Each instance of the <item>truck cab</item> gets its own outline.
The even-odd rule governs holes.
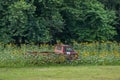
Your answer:
[[[71,60],[79,59],[78,58],[78,53],[74,51],[74,50],[71,46],[67,45],[56,45],[55,48],[54,52],[57,54],[62,54],[66,55],[67,58]]]

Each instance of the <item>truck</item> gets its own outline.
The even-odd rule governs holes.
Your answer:
[[[59,44],[61,45],[57,44],[59,45],[55,45],[54,51],[52,52],[45,51],[41,52],[37,52],[35,51],[31,52],[27,52],[27,56],[29,54],[35,55],[33,56],[37,55],[48,56],[53,54],[58,55],[63,55],[66,59],[67,60],[80,60],[78,57],[78,53],[69,45]]]

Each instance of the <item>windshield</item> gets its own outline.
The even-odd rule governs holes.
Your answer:
[[[74,50],[70,47],[66,47],[65,50],[67,52],[72,52]]]

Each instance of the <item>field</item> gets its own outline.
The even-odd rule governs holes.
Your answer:
[[[119,77],[120,71],[120,66],[60,66],[56,67],[35,67],[29,68],[31,67],[27,68],[0,68],[0,80],[120,80],[120,75]]]
[[[74,61],[70,62],[66,60],[65,59],[63,56],[57,56],[53,54],[50,56],[49,57],[45,56],[37,56],[27,55],[27,56],[24,54],[30,51],[35,51],[39,52],[44,51],[53,51],[54,47],[54,45],[42,44],[43,45],[24,44],[19,47],[13,44],[9,44],[5,45],[1,43],[0,46],[0,67],[21,67],[32,66],[36,66],[53,65],[120,65],[120,43],[114,42],[104,42],[98,43],[100,42],[86,43],[79,43],[73,42],[72,46],[78,53],[81,60],[77,61]]]
[[[77,61],[71,61],[65,60],[63,56],[60,56],[52,55],[48,57],[28,55],[26,57],[25,53],[29,51],[39,51],[37,52],[46,51],[51,51],[54,49],[54,45],[42,44],[43,45],[24,44],[19,47],[13,44],[9,44],[5,45],[1,43],[0,44],[0,80],[120,80],[120,75],[119,77],[120,71],[120,43],[114,42],[106,42],[98,43],[100,42],[86,43],[79,43],[73,42],[72,46],[78,53],[81,60]]]

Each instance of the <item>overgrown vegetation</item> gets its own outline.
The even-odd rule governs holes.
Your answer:
[[[51,50],[55,47],[54,46],[45,44],[43,45],[35,46],[37,45],[22,45],[21,48],[11,44],[5,46],[4,47],[2,43],[0,46],[1,51],[0,54],[0,67],[18,67],[33,66],[37,66],[54,65],[120,65],[120,44],[116,42],[105,42],[101,43],[97,42],[89,43],[78,43],[74,42],[73,46],[78,53],[81,60],[77,61],[78,60],[72,61],[67,61],[63,55],[55,55],[54,53],[49,56],[45,56],[37,55],[39,56],[29,55],[25,55],[26,52],[31,51],[39,51],[37,52],[46,51],[53,51]]]
[[[119,10],[120,4],[120,0],[0,0],[0,42],[2,42],[0,45],[0,67],[9,66],[26,66],[37,65],[35,66],[50,64],[63,64],[78,65],[84,64],[103,65],[119,65],[120,63],[120,43],[116,43],[120,41],[120,8]],[[79,52],[79,57],[82,59],[79,61],[67,61],[64,57],[63,55],[52,55],[47,57],[45,56],[35,56],[31,55],[27,56],[24,54],[29,51],[35,51],[39,52],[44,51],[48,51],[53,49],[53,45],[50,45],[58,42],[56,41],[60,41],[67,44],[67,43],[72,44],[72,41],[74,41],[73,44],[74,48]],[[39,46],[37,46],[29,43],[34,43],[38,45]],[[118,41],[116,42],[107,42],[109,41]],[[12,44],[16,44],[19,46],[17,46]]]

